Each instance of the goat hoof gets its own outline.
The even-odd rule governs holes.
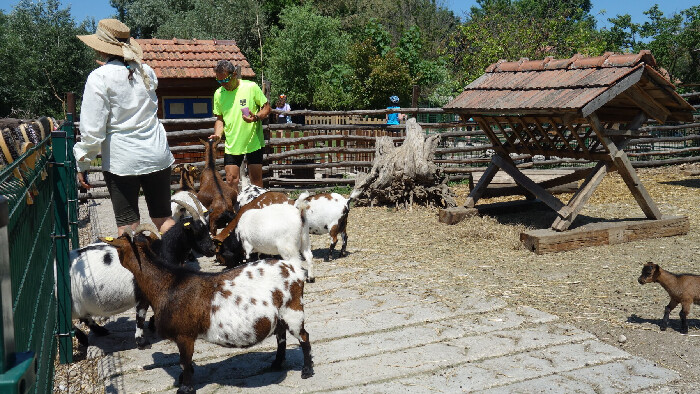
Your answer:
[[[146,339],[142,337],[138,337],[140,338],[136,338],[136,343],[138,348],[142,350],[145,349],[150,349],[151,347],[151,343]]]
[[[313,278],[308,278],[307,276],[306,282],[309,283],[314,283],[315,281],[315,277]]]
[[[109,330],[101,326],[97,325],[91,325],[90,328],[91,332],[98,336],[106,336],[110,334]]]
[[[314,372],[312,367],[303,367],[301,373],[301,375],[302,379],[306,379],[314,375]]]
[[[688,334],[688,330],[686,327],[685,329],[681,329],[680,332],[682,334]]]
[[[279,360],[281,361],[276,360],[271,364],[271,368],[276,371],[282,370],[282,365],[284,361],[285,360]]]
[[[182,386],[177,390],[177,394],[192,394],[196,393],[196,390],[191,386]]]
[[[666,331],[667,329],[667,327],[665,326],[661,326],[660,329],[662,331]]]

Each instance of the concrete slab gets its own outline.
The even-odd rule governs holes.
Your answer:
[[[408,272],[377,272],[370,276],[336,262],[316,262],[317,275],[323,278],[305,288],[306,328],[310,334],[316,374],[309,379],[301,380],[302,352],[290,334],[284,371],[271,371],[270,364],[275,357],[276,341],[272,337],[251,349],[228,349],[199,340],[195,346],[195,387],[199,393],[263,392],[267,393],[310,392],[406,392],[410,393],[443,392],[611,392],[656,390],[679,378],[677,373],[599,341],[591,334],[561,322],[556,316],[532,308],[510,306],[506,300],[487,296],[477,288],[465,295],[463,302],[450,308],[430,297],[389,285],[412,280]],[[141,351],[134,346],[135,310],[110,318],[106,326],[112,333],[106,337],[90,337],[89,355],[98,358],[98,370],[107,393],[174,393],[180,369],[176,344],[146,332],[153,346]],[[104,236],[117,234],[109,200],[96,200],[91,206],[97,234]],[[209,259],[200,259],[193,267],[207,271],[221,270]],[[328,246],[326,237],[316,237],[313,241],[320,249]],[[342,280],[349,272],[358,279],[352,283]]]

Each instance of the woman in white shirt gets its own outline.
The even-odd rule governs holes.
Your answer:
[[[157,116],[157,97],[155,92],[158,82],[154,71],[142,61],[142,52],[140,46],[130,35],[130,29],[117,19],[104,19],[99,21],[96,34],[77,37],[104,57],[105,64],[90,73],[86,82],[81,109],[80,126],[80,141],[74,145],[74,154],[77,159],[79,184],[86,189],[90,188],[82,174],[98,154],[102,152],[102,169],[114,209],[119,236],[127,229],[136,227],[140,221],[138,205],[139,190],[142,189],[152,221],[162,233],[174,224],[170,207],[170,172],[174,159],[169,149],[165,131]]]

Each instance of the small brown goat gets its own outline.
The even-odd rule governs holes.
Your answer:
[[[210,233],[215,237],[217,228],[224,228],[234,215],[234,203],[237,199],[238,192],[223,180],[216,167],[216,143],[212,140],[205,141],[200,139],[200,141],[205,147],[205,165],[200,177],[200,189],[197,195],[198,200],[210,211],[209,217]]]
[[[179,394],[195,392],[192,382],[193,369],[192,360],[196,338],[201,338],[221,346],[243,348],[258,344],[274,333],[277,339],[276,357],[272,364],[273,369],[280,369],[285,358],[287,330],[299,340],[303,355],[302,379],[314,375],[309,334],[304,328],[304,274],[299,262],[280,260],[262,260],[220,273],[205,273],[165,265],[149,246],[153,240],[138,234],[132,239],[127,232],[116,239],[107,237],[102,240],[117,249],[120,263],[132,273],[136,282],[154,311],[156,330],[161,337],[174,341],[179,349],[181,368]]]
[[[180,175],[179,184],[179,191],[190,191],[196,194],[195,185],[196,172],[196,167],[188,163],[183,163],[173,166],[173,172]]]
[[[642,285],[648,283],[657,282],[666,290],[670,297],[670,302],[665,308],[663,319],[660,327],[663,332],[668,326],[670,312],[680,303],[682,308],[679,314],[681,322],[681,333],[688,334],[688,329],[687,316],[689,315],[691,306],[694,303],[700,305],[700,276],[691,274],[674,274],[664,270],[656,264],[649,262],[643,266],[641,275],[639,276],[638,281]]]

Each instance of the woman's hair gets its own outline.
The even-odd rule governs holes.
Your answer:
[[[281,108],[283,105],[283,100],[278,98],[275,103],[276,108]]]
[[[123,57],[114,55],[105,55],[108,56],[106,62],[112,61],[113,60],[117,60],[124,64],[127,69],[129,72],[128,76],[128,80],[133,80],[133,75],[135,71],[128,62],[125,61]]]
[[[226,60],[220,60],[217,64],[214,69],[216,73],[224,73],[233,74],[235,71],[235,67],[230,61]]]

